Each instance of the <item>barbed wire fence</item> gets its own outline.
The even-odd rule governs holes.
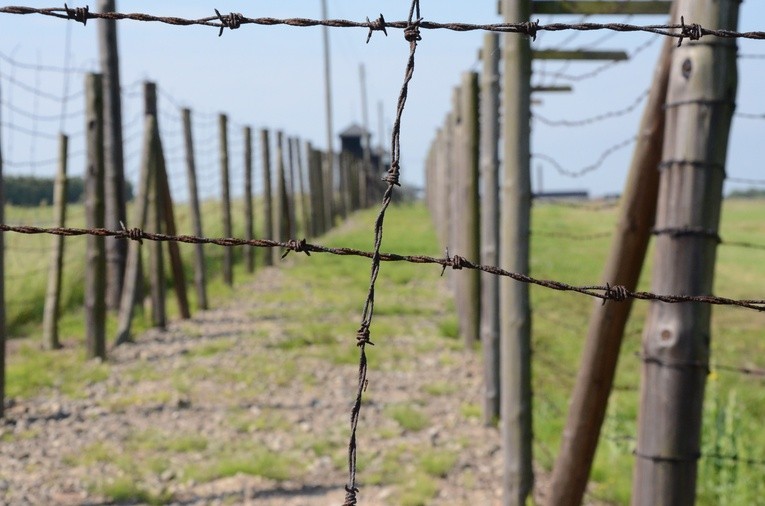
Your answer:
[[[226,29],[234,30],[250,24],[266,26],[283,25],[298,27],[323,26],[339,28],[360,28],[368,30],[367,42],[375,31],[385,32],[389,29],[401,29],[411,49],[399,98],[391,143],[391,166],[384,180],[387,185],[378,217],[375,222],[375,246],[371,252],[347,248],[331,248],[293,238],[288,240],[220,238],[147,232],[139,228],[126,228],[119,230],[31,225],[0,225],[0,230],[20,234],[43,234],[67,237],[83,235],[126,239],[196,244],[213,244],[225,247],[247,246],[258,248],[283,248],[285,255],[291,251],[305,254],[318,253],[362,257],[372,260],[370,283],[359,330],[356,337],[360,352],[358,387],[351,415],[351,433],[349,445],[349,481],[346,487],[346,505],[356,504],[356,436],[362,396],[367,384],[366,345],[371,345],[370,334],[374,312],[374,289],[382,262],[393,261],[435,265],[456,270],[476,270],[557,291],[570,291],[607,301],[623,301],[628,299],[651,300],[673,303],[694,302],[737,307],[765,312],[765,299],[740,299],[707,295],[658,294],[642,291],[630,291],[620,286],[600,285],[573,285],[558,281],[541,279],[505,270],[495,266],[478,264],[457,255],[446,255],[440,258],[418,255],[401,255],[381,252],[385,213],[391,201],[394,188],[399,185],[401,124],[407,96],[408,85],[413,76],[417,43],[421,38],[421,30],[443,29],[461,32],[478,30],[505,33],[516,33],[532,37],[542,32],[607,30],[613,32],[644,32],[678,39],[681,44],[684,39],[697,40],[705,36],[765,40],[765,31],[740,32],[708,29],[696,24],[633,25],[626,23],[556,23],[542,24],[538,22],[479,24],[429,22],[421,18],[419,0],[413,0],[407,21],[386,22],[382,15],[373,21],[323,20],[300,18],[250,18],[237,13],[195,19],[155,16],[147,14],[101,13],[90,12],[88,8],[58,8],[2,7],[0,13],[8,14],[49,16],[85,24],[91,19],[128,20],[163,23],[175,26],[205,26],[217,29],[220,37]],[[35,106],[32,111],[12,110],[32,120],[32,129],[8,123],[2,127],[39,139],[53,140],[52,136],[38,132],[38,123],[49,119],[39,116]],[[173,168],[182,161],[179,129],[163,133],[163,143],[169,146],[167,160]],[[62,97],[47,93],[9,77],[8,82],[32,93],[39,98],[74,100],[78,94]],[[582,125],[635,110],[642,96],[625,109],[577,121]],[[560,170],[572,174],[596,170],[612,150],[630,145],[625,141],[614,147],[607,149],[596,164],[577,171]],[[760,369],[727,366],[732,371],[758,376]],[[18,167],[22,164],[12,158],[4,163],[10,167]],[[53,165],[54,161],[42,160],[28,166]],[[129,161],[137,158],[137,151],[133,149],[128,156]],[[135,143],[139,136],[128,134],[127,139]],[[163,123],[172,123],[174,117],[163,117]],[[169,168],[167,173],[178,174],[180,169]],[[569,122],[564,126],[572,126],[577,122]],[[67,118],[77,116],[68,112]]]

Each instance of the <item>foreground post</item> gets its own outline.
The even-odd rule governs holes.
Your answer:
[[[501,391],[501,431],[504,468],[503,483],[503,505],[524,505],[533,487],[532,450],[531,345],[531,315],[528,285],[503,277],[500,281]],[[502,187],[500,237],[500,263],[506,269],[523,274],[529,273],[529,244],[531,197],[530,178],[530,91],[531,53],[528,38],[519,34],[506,33],[504,37],[503,57],[504,61],[504,171]],[[506,22],[525,21],[529,19],[531,2],[527,0],[503,0],[502,10]]]
[[[632,305],[632,301],[602,303],[598,300],[593,305],[586,341],[571,400],[567,422],[553,474],[549,503],[574,506],[581,504],[594,457],[612,386],[624,330]],[[630,290],[636,288],[654,222],[659,176],[658,170],[664,133],[664,109],[671,51],[676,42],[668,37],[665,41],[655,72],[654,80],[639,129],[637,142],[622,198],[619,220],[608,260],[603,275],[603,282],[623,286]]]
[[[87,149],[86,184],[86,228],[102,228],[104,224],[104,162],[103,139],[103,93],[101,76],[97,74],[87,74],[85,83],[86,95],[86,127]],[[87,266],[85,270],[85,308],[86,352],[88,358],[98,358],[105,360],[106,356],[105,337],[105,319],[106,271],[104,238],[88,235],[86,256]]]
[[[61,348],[58,333],[58,325],[64,251],[64,236],[54,236],[46,294],[43,323],[43,341],[46,348],[51,350]],[[59,166],[55,181],[53,201],[55,212],[55,222],[57,227],[64,227],[66,215],[67,166],[68,136],[59,134]]]
[[[666,106],[666,127],[655,230],[657,234],[651,292],[667,294],[710,295],[712,290],[727,147],[737,88],[736,40],[720,38],[697,43],[685,41],[673,50]],[[700,453],[703,398],[709,358],[711,305],[698,303],[672,304],[651,302],[642,342],[643,365],[632,503],[637,506],[660,505],[692,505],[695,501],[697,463]],[[677,11],[687,19],[713,29],[736,30],[739,2],[734,0],[678,0]]]

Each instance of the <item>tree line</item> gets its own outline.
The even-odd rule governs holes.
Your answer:
[[[11,205],[27,207],[53,204],[53,197],[54,179],[30,176],[5,176],[3,179],[6,203]],[[84,180],[81,176],[67,178],[67,185],[66,198],[67,204],[81,203],[84,198]],[[125,184],[126,202],[133,199],[133,186],[126,180]]]

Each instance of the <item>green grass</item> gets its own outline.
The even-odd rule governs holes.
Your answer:
[[[411,431],[419,431],[428,426],[430,422],[426,414],[420,409],[414,406],[407,404],[398,404],[394,405],[390,405],[386,411],[389,417],[396,421],[403,429]]]

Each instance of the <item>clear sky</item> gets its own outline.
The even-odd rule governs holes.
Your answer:
[[[118,24],[120,50],[128,176],[135,179],[138,161],[141,107],[140,80],[155,80],[161,90],[160,117],[171,173],[182,173],[180,133],[176,103],[194,110],[195,134],[200,151],[203,191],[214,189],[217,171],[215,153],[215,113],[227,112],[232,120],[231,143],[234,174],[241,165],[241,126],[269,127],[325,146],[324,94],[321,28],[245,26],[217,37],[217,29],[125,21]],[[71,173],[82,173],[82,115],[82,75],[24,69],[0,59],[2,102],[2,137],[7,173],[51,175],[55,165],[45,162],[57,156],[53,136],[62,128],[73,135]],[[576,120],[625,108],[634,103],[649,86],[661,39],[658,35],[590,32],[541,33],[532,47],[598,48],[628,51],[635,56],[588,79],[576,79],[599,67],[601,63],[534,62],[534,84],[573,84],[573,93],[536,94],[533,112],[550,120]],[[417,63],[402,126],[402,175],[404,183],[423,185],[422,163],[434,134],[449,108],[451,94],[463,71],[481,69],[476,55],[484,34],[426,30],[417,52]],[[370,120],[374,144],[378,143],[378,102],[383,104],[386,145],[409,49],[400,30],[390,30],[388,38],[376,32],[367,46],[364,29],[330,29],[335,132],[361,120],[359,65],[366,66]],[[532,160],[535,191],[542,173],[545,189],[588,189],[594,195],[621,191],[631,152],[631,145],[609,156],[601,168],[575,180],[557,173],[547,156],[567,169],[578,170],[597,161],[604,150],[635,135],[643,102],[631,114],[585,127],[569,128],[547,126],[536,118],[533,122],[532,152],[543,155]],[[0,53],[21,62],[97,70],[97,22],[82,25],[49,18],[2,14],[0,18]],[[226,2],[118,0],[117,10],[194,18],[213,14],[213,8],[256,16],[320,18],[320,0],[230,1]],[[735,118],[729,153],[728,176],[765,179],[758,162],[763,158],[763,120]],[[421,0],[423,17],[433,21],[497,22],[496,1]],[[329,0],[329,17],[359,20],[383,14],[388,21],[406,19],[409,1]],[[765,58],[741,58],[739,68],[738,112],[765,114],[765,106],[759,86],[765,76]],[[762,1],[742,2],[739,30],[765,30],[765,6]],[[624,21],[636,24],[664,23],[664,17],[590,17],[595,22]],[[65,103],[34,95],[10,80],[60,96],[66,87],[73,97]],[[765,55],[765,41],[740,41],[739,53]],[[539,21],[583,21],[579,17],[543,16]],[[182,199],[185,182],[172,186]],[[62,123],[57,117],[64,111],[71,117]],[[30,119],[28,113],[53,117]],[[47,2],[26,2],[40,7]],[[25,130],[38,133],[34,140]],[[742,186],[728,183],[727,190]],[[241,180],[234,176],[235,189]]]

